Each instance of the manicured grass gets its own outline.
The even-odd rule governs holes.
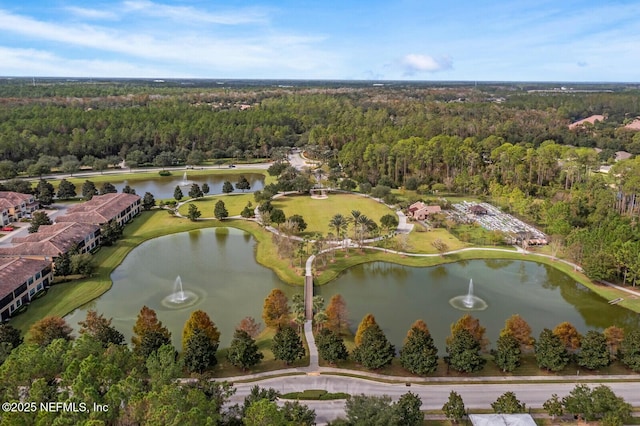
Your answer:
[[[468,247],[471,245],[461,241],[445,229],[439,228],[427,231],[419,224],[415,224],[413,230],[408,235],[407,242],[408,246],[406,251],[412,253],[437,253],[438,251],[434,248],[432,244],[435,240],[439,239],[447,245],[449,251]],[[396,236],[393,240],[396,240],[401,237]]]
[[[213,377],[223,378],[237,376],[247,374],[253,374],[278,370],[285,368],[305,367],[309,365],[309,353],[307,343],[303,333],[300,334],[307,354],[301,359],[295,361],[287,367],[283,361],[275,360],[271,347],[273,338],[276,332],[273,328],[265,328],[255,340],[264,357],[262,361],[252,368],[244,372],[240,369],[230,364],[227,358],[228,348],[223,348],[217,352],[218,363],[212,373]]]
[[[312,235],[319,232],[325,235],[330,232],[336,233],[329,226],[329,222],[334,215],[341,214],[346,217],[351,217],[351,210],[358,210],[363,214],[379,223],[381,217],[386,214],[394,214],[396,213],[384,205],[366,197],[350,194],[329,194],[329,198],[322,200],[313,199],[307,195],[290,195],[273,200],[272,205],[276,208],[282,209],[287,217],[296,214],[302,215],[308,226],[303,235]],[[353,235],[351,226],[348,231],[349,235]]]
[[[221,195],[208,196],[197,200],[191,201],[180,206],[179,213],[185,216],[188,214],[189,204],[195,204],[202,214],[201,218],[213,218],[215,205],[219,200],[223,201],[230,217],[239,215],[247,204],[247,202],[251,202],[253,207],[252,208],[256,206],[254,199],[253,193],[233,193],[227,195],[219,194]]]

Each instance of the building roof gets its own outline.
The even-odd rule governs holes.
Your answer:
[[[473,426],[498,426],[502,425],[509,426],[537,426],[530,414],[470,414],[469,418]]]
[[[33,202],[33,195],[9,191],[0,191],[0,199],[4,199],[12,204],[11,208],[24,202]]]
[[[72,206],[67,210],[67,214],[56,219],[57,222],[74,222],[100,224],[106,223],[114,218],[126,208],[139,201],[141,197],[137,195],[124,193],[108,193],[110,194],[96,195],[90,200],[83,203]]]
[[[14,257],[15,258],[0,258],[0,300],[16,288],[38,272],[40,272],[48,266],[52,266],[50,261],[30,259]]]
[[[489,211],[484,207],[480,205],[476,204],[469,208],[469,211],[473,213],[486,213]]]
[[[619,161],[631,158],[634,155],[630,153],[625,151],[617,151],[615,154],[615,161]]]
[[[586,118],[578,121],[569,125],[569,129],[573,129],[586,123],[595,124],[596,121],[604,121],[605,117],[602,115],[593,115],[591,116]]]
[[[640,118],[637,118],[632,122],[626,125],[625,128],[627,129],[636,130],[640,130]]]
[[[37,255],[54,257],[69,250],[76,244],[82,241],[90,234],[98,230],[100,226],[84,223],[66,222],[68,223],[58,223],[51,225],[41,225],[38,232],[22,237],[14,237],[12,241],[13,247],[0,248],[0,256],[32,256]]]

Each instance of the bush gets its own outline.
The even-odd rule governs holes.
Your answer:
[[[173,174],[170,171],[166,170],[161,170],[160,172],[159,170],[159,175],[162,176],[170,176]]]

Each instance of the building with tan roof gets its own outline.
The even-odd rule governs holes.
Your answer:
[[[0,321],[7,321],[15,312],[20,310],[23,306],[28,304],[37,294],[50,286],[53,281],[53,270],[51,261],[29,259],[28,258],[0,258]]]
[[[7,215],[9,221],[17,221],[21,218],[30,214],[39,208],[39,203],[37,203],[33,195],[9,191],[0,191],[0,211],[5,209],[8,211]]]
[[[441,212],[441,207],[438,205],[426,205],[424,202],[419,201],[409,206],[408,211],[408,215],[416,220],[425,220],[429,216]]]
[[[90,200],[80,204],[70,207],[65,215],[57,217],[55,222],[73,222],[103,225],[113,220],[119,225],[123,225],[141,212],[141,197],[137,195],[124,193],[109,193],[102,195],[96,195]]]
[[[91,224],[70,222],[52,224],[50,225],[41,225],[38,232],[22,237],[14,237],[12,240],[12,247],[4,247],[0,248],[0,257],[8,257],[19,256],[32,259],[53,260],[62,254],[66,253],[77,247],[78,253],[86,253],[98,247],[100,242],[100,226]]]

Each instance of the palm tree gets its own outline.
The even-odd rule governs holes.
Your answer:
[[[360,224],[359,220],[362,215],[360,211],[358,210],[352,210],[351,213],[353,226],[354,228],[354,240],[357,240],[358,229]]]
[[[340,238],[344,238],[345,233],[348,228],[350,220],[341,214],[335,214],[330,221],[329,226],[336,230],[336,235]]]
[[[319,312],[323,310],[324,306],[324,298],[320,295],[314,295],[312,299],[313,311],[315,312]]]

